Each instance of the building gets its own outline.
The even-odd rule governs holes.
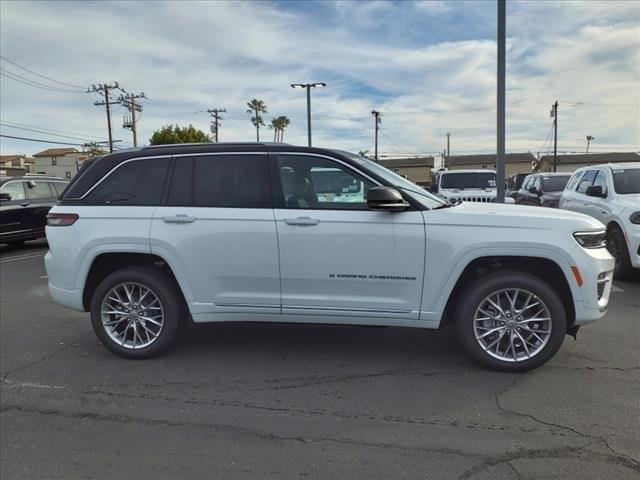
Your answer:
[[[496,170],[496,154],[485,154],[483,155],[470,155],[450,156],[445,162],[445,168],[449,170],[464,169],[485,169]],[[535,157],[530,153],[511,153],[505,155],[505,176],[508,177],[513,174],[520,173],[531,173],[536,162]]]
[[[72,178],[77,172],[82,161],[86,160],[88,157],[87,153],[80,152],[73,148],[53,148],[45,150],[34,155],[34,163],[32,167],[32,173],[51,175],[66,178]]]
[[[385,159],[381,159],[377,162],[414,183],[425,186],[431,184],[432,178],[432,170],[434,167],[434,158],[430,156],[426,157],[403,158]]]
[[[557,155],[557,171],[562,172],[572,172],[582,167],[609,163],[632,162],[640,162],[640,154],[633,152],[614,152],[610,153],[573,154]],[[543,172],[548,172],[553,171],[553,155],[545,155],[537,162],[536,171]]]
[[[34,162],[34,159],[25,155],[2,155],[0,158],[0,175],[13,176],[25,175],[25,174],[30,172],[30,169]]]

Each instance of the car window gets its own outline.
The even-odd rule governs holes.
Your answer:
[[[299,209],[340,209],[367,210],[366,198],[368,189],[376,184],[341,163],[320,157],[308,156],[284,155],[278,157],[278,169],[286,208]]]
[[[593,186],[601,186],[603,192],[607,192],[607,181],[606,172],[602,170],[598,170],[597,173],[596,177],[593,183]]]
[[[229,208],[272,208],[268,163],[267,157],[263,155],[211,155],[177,158],[168,196],[168,205]]]
[[[580,181],[578,185],[577,192],[585,194],[587,188],[592,185],[594,179],[597,173],[597,170],[588,170],[584,175]]]
[[[577,186],[580,179],[584,173],[585,172],[581,171],[574,174],[566,185],[565,190],[569,190],[570,191],[575,190],[576,186]]]
[[[55,191],[58,196],[60,196],[63,192],[67,185],[67,183],[59,182],[52,182],[51,184]]]
[[[26,198],[24,189],[23,182],[9,181],[11,182],[6,183],[0,187],[0,192],[4,193],[9,194],[11,198],[10,201],[24,200]]]
[[[123,164],[111,173],[89,193],[86,199],[87,203],[93,205],[113,204],[124,205],[159,205],[170,160],[167,156],[167,158],[134,160]]]
[[[541,190],[541,181],[540,177],[535,177],[534,183],[533,186],[534,187],[539,191]]]
[[[556,176],[542,176],[542,190],[546,192],[561,192],[565,187],[569,179],[569,175],[563,176],[560,175]]]
[[[532,178],[531,176],[527,176],[523,181],[521,188],[524,190],[528,190],[530,182],[531,184]]]
[[[614,188],[617,194],[636,194],[640,193],[640,168],[615,168],[613,171],[613,176]]]
[[[30,186],[29,183],[25,183],[27,194],[28,199],[49,199],[55,196],[50,187],[49,182],[40,181],[36,181],[34,186]]]

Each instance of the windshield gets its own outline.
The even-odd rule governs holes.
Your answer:
[[[542,190],[545,192],[556,192],[564,190],[565,187],[569,180],[571,175],[565,176],[546,176],[542,177]]]
[[[383,166],[373,161],[361,156],[349,152],[341,151],[337,152],[355,161],[366,169],[384,179],[391,184],[404,191],[414,200],[428,208],[432,209],[446,204],[446,202],[436,197],[417,185],[389,170]]]
[[[496,174],[492,172],[483,173],[483,172],[471,172],[467,173],[443,173],[440,182],[440,188],[451,189],[463,189],[467,188],[472,189],[477,189],[496,188]]]
[[[617,194],[640,194],[640,168],[628,168],[626,169],[613,169],[613,181],[615,190]]]

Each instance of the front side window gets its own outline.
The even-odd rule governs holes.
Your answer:
[[[373,182],[346,166],[335,161],[320,157],[291,155],[278,156],[277,164],[286,208],[297,209],[340,209],[367,210],[366,198],[368,189],[376,185]]]
[[[569,191],[575,190],[576,187],[584,172],[576,172],[571,178],[567,184],[565,189]]]
[[[0,192],[10,195],[10,201],[14,201],[23,200],[26,198],[24,189],[23,182],[12,181],[7,183],[6,183],[0,187]]]
[[[177,206],[215,207],[224,208],[271,208],[271,196],[267,156],[263,155],[238,154],[240,155],[211,155],[177,158],[168,197],[168,205]]]
[[[56,196],[52,191],[49,185],[49,182],[37,181],[38,182],[31,182],[36,184],[33,186],[29,185],[29,183],[26,184],[27,188],[27,197],[30,199],[40,199],[51,198]]]
[[[593,183],[593,186],[601,186],[603,192],[607,192],[607,178],[606,174],[603,170],[599,170]]]
[[[114,204],[121,205],[136,205],[140,206],[160,204],[165,181],[170,161],[168,157],[166,158],[133,160],[122,164],[112,172],[89,193],[86,199],[87,204],[96,205]]]
[[[640,168],[613,168],[613,178],[614,188],[617,194],[640,194]]]
[[[580,193],[585,194],[588,187],[592,185],[598,170],[588,170],[584,175],[580,181],[576,192]]]

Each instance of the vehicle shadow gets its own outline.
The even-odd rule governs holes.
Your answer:
[[[26,242],[22,244],[12,244],[14,245],[0,243],[0,254],[21,253],[27,254],[33,251],[40,250],[44,248],[48,248],[48,245],[45,239],[35,240]]]

